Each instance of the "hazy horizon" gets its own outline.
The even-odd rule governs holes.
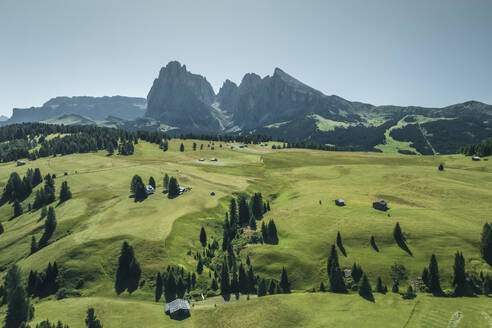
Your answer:
[[[3,0],[0,4],[0,40],[3,50],[0,54],[0,114],[10,116],[12,108],[38,106],[56,96],[121,96],[145,97],[160,69],[172,60],[177,60],[193,73],[205,76],[216,92],[226,79],[239,83],[245,73],[253,72],[262,76],[271,75],[276,67],[328,95],[334,94],[349,100],[381,105],[440,107],[471,100],[492,104],[492,2],[487,0],[457,1],[419,1],[388,0],[371,2],[363,1],[224,1],[146,1],[135,3],[128,1],[90,1],[69,3],[60,0],[32,1]]]

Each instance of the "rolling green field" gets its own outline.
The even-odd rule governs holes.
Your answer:
[[[367,302],[355,294],[308,293],[323,281],[327,285],[326,260],[339,230],[348,256],[339,255],[342,268],[350,268],[355,261],[363,267],[374,289],[378,275],[391,288],[389,269],[394,262],[406,265],[410,281],[417,278],[433,253],[438,257],[442,288],[451,289],[454,253],[459,250],[464,254],[468,271],[473,274],[492,272],[491,267],[481,260],[479,249],[480,236],[483,224],[491,220],[492,164],[488,161],[472,162],[470,158],[460,155],[442,156],[410,156],[391,154],[331,152],[293,149],[271,150],[271,144],[240,149],[235,145],[216,142],[212,151],[208,141],[194,141],[205,150],[192,150],[192,140],[171,140],[169,151],[163,152],[157,145],[139,141],[132,156],[107,155],[103,152],[42,158],[17,168],[14,162],[0,164],[0,186],[4,186],[11,172],[17,171],[22,177],[28,168],[39,167],[42,174],[55,174],[57,196],[62,181],[68,181],[74,198],[56,207],[58,225],[51,244],[29,257],[31,237],[33,233],[39,240],[44,222],[38,222],[40,211],[27,212],[27,204],[33,202],[35,193],[23,202],[25,214],[9,221],[13,213],[11,204],[0,206],[0,219],[6,231],[0,236],[0,264],[3,274],[11,264],[18,263],[26,276],[30,269],[43,270],[49,262],[57,261],[63,281],[74,291],[76,282],[83,281],[79,296],[58,301],[54,296],[34,301],[36,309],[34,322],[60,319],[74,327],[84,327],[85,310],[92,305],[105,327],[447,327],[454,313],[460,312],[464,315],[458,327],[492,327],[492,303],[488,297],[466,298],[438,298],[419,293],[417,299],[406,301],[396,294],[376,295],[375,303]],[[257,274],[262,277],[279,279],[283,265],[287,268],[294,293],[226,303],[219,297],[193,303],[191,318],[177,322],[164,315],[164,303],[154,303],[153,281],[156,274],[168,265],[179,265],[191,272],[195,271],[197,261],[187,252],[200,250],[199,231],[204,226],[210,238],[222,240],[222,225],[230,198],[241,193],[250,194],[260,191],[272,207],[263,220],[275,219],[280,241],[278,245],[248,245],[240,253],[243,260],[248,254]],[[143,286],[131,295],[116,296],[113,286],[119,252],[124,239],[131,244],[142,267]],[[129,196],[130,180],[137,173],[146,181],[152,175],[157,183],[157,192],[142,202],[134,202]],[[170,201],[163,192],[162,179],[165,173],[177,177],[181,186],[193,189]],[[408,255],[395,244],[392,233],[396,222],[400,223],[413,256]],[[374,210],[371,202],[382,199],[389,203],[390,210],[386,213]],[[336,207],[333,201],[338,198],[346,199],[347,207]],[[372,234],[381,252],[374,251],[369,243]],[[208,269],[197,280],[208,283]],[[181,141],[185,146],[185,152],[178,152]],[[441,162],[446,169],[441,172],[436,169]]]

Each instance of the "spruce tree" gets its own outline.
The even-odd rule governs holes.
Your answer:
[[[256,278],[254,274],[253,268],[254,267],[250,266],[248,272],[248,277],[249,289],[249,293],[254,294],[256,291],[255,287],[256,283]]]
[[[94,308],[89,308],[87,311],[87,316],[85,320],[85,324],[87,328],[101,328],[103,327],[99,320],[96,316],[94,312]]]
[[[23,214],[23,211],[22,206],[18,200],[15,200],[13,206],[14,213],[13,217],[15,218]]]
[[[0,223],[0,235],[4,233],[4,228],[1,222]]]
[[[370,301],[372,302],[374,301],[374,297],[372,293],[372,289],[370,285],[369,281],[366,274],[363,274],[359,288],[359,295],[365,299]]]
[[[5,324],[4,328],[17,328],[21,326],[21,323],[31,321],[33,314],[33,310],[30,304],[26,291],[22,282],[19,268],[14,263],[9,270],[6,277],[6,290],[7,310],[5,318]]]
[[[427,288],[430,288],[430,284],[429,271],[427,267],[426,266],[423,270],[422,275],[422,280],[424,284]]]
[[[440,284],[440,278],[437,260],[434,254],[433,253],[430,260],[429,269],[429,291],[435,295],[440,295],[442,294],[442,290]]]
[[[67,181],[63,181],[61,186],[59,198],[60,198],[60,203],[62,203],[72,198],[72,195],[69,187]]]
[[[178,196],[179,194],[179,185],[177,179],[173,177],[171,177],[169,181],[168,190],[168,198],[173,198]]]
[[[491,267],[492,265],[492,229],[491,224],[485,223],[483,228],[480,249],[482,257]]]
[[[38,248],[35,236],[33,235],[31,239],[30,253],[31,255],[35,253],[37,250],[37,246]]]
[[[227,264],[224,260],[224,262],[222,266],[220,282],[221,295],[225,296],[230,294],[230,287],[229,274]]]
[[[165,298],[168,303],[175,300],[176,299],[177,291],[177,286],[175,277],[173,272],[172,271],[168,273],[167,278],[165,281],[165,285],[164,292]]]
[[[166,190],[168,190],[169,182],[169,177],[167,173],[164,176],[163,180],[163,184],[164,190],[168,191]]]
[[[252,216],[249,223],[250,229],[255,230],[257,229],[256,220],[257,219],[253,216]]]
[[[268,230],[264,222],[262,222],[261,227],[261,233],[263,241],[263,242],[268,244],[271,243],[270,238],[268,232]]]
[[[130,294],[137,289],[141,274],[140,266],[134,255],[134,251],[132,247],[125,241],[122,246],[121,252],[120,256],[118,260],[118,266],[116,274],[115,290],[118,295],[127,290]]]
[[[184,152],[184,147],[183,143],[181,143],[180,148],[180,152]]]
[[[47,219],[46,219],[44,227],[44,231],[42,236],[39,241],[38,246],[39,249],[45,247],[53,234],[56,228],[57,222],[54,208],[50,206],[48,209]]]
[[[383,284],[381,277],[378,277],[376,290],[377,292],[382,294],[386,294],[386,288]]]
[[[243,294],[248,294],[249,290],[248,288],[249,286],[248,278],[246,272],[242,263],[241,263],[239,267],[239,291]]]
[[[456,252],[455,257],[455,261],[453,266],[454,272],[453,285],[455,288],[455,296],[464,296],[468,293],[467,286],[467,281],[465,267],[465,260],[461,252]]]
[[[182,299],[184,297],[186,290],[186,288],[183,280],[182,277],[179,277],[177,285],[177,297]]]
[[[267,295],[267,288],[265,279],[260,279],[260,283],[259,281],[257,296],[260,297]]]
[[[156,183],[153,177],[151,176],[149,179],[149,183],[147,183],[155,189],[156,187]]]
[[[207,237],[206,232],[203,226],[201,227],[200,236],[200,241],[203,247],[205,247],[207,244]]]
[[[232,228],[235,229],[238,224],[239,224],[239,220],[237,210],[237,206],[236,202],[234,198],[232,198],[230,202],[229,209],[229,221]]]
[[[344,256],[346,257],[347,255],[346,256],[346,251],[343,245],[341,236],[340,232],[337,232],[337,236],[336,243],[338,247]]]
[[[278,244],[279,240],[278,238],[276,226],[274,222],[274,220],[270,220],[267,227],[268,231],[269,243],[274,245]]]
[[[282,289],[284,293],[290,293],[290,284],[288,278],[287,271],[285,267],[283,267],[282,271],[281,280],[279,285]]]
[[[212,281],[211,285],[211,289],[215,291],[218,289],[218,285],[216,280],[215,277]]]
[[[379,249],[375,241],[375,237],[372,234],[370,241],[370,243],[373,248],[376,252],[379,252]]]
[[[203,264],[200,256],[198,259],[197,267],[196,270],[198,274],[201,274],[203,271]]]
[[[323,282],[320,283],[319,291],[322,292],[326,292],[326,290],[325,286]]]
[[[35,168],[31,183],[34,188],[42,182],[42,176],[39,168]]]
[[[243,226],[248,224],[250,219],[250,216],[249,207],[247,203],[246,198],[242,196],[240,196],[238,202],[238,210],[239,220],[239,224]]]
[[[158,271],[156,279],[155,296],[155,300],[157,303],[161,299],[163,292],[163,283],[162,278],[160,273]]]
[[[268,294],[272,295],[276,293],[278,287],[275,281],[272,279],[270,282],[268,289]]]
[[[406,243],[406,238],[403,233],[399,224],[399,222],[397,222],[394,229],[393,234],[395,240],[398,246],[412,256],[412,253],[408,247]]]
[[[332,245],[331,248],[331,252],[327,262],[327,269],[328,275],[330,275],[333,269],[340,266],[339,265],[338,256],[335,245]]]

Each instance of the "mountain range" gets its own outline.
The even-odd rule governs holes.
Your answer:
[[[187,133],[204,134],[221,134],[232,133],[269,135],[273,138],[293,142],[310,142],[326,144],[349,150],[395,152],[411,154],[455,153],[461,146],[479,142],[492,136],[492,106],[475,101],[471,101],[442,108],[387,106],[376,106],[360,102],[349,101],[335,95],[327,95],[307,85],[277,67],[271,76],[262,77],[253,73],[245,74],[239,85],[229,80],[225,80],[217,95],[205,77],[189,72],[185,66],[174,60],[161,69],[146,98],[110,97],[60,97],[52,99],[39,108],[14,109],[12,117],[6,123],[45,121],[50,123],[71,122],[75,124],[95,124],[122,127],[128,129],[162,130],[175,135]]]

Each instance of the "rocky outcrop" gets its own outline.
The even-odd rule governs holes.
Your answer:
[[[14,108],[12,116],[6,123],[36,122],[50,120],[65,115],[72,114],[79,115],[94,120],[102,120],[109,116],[113,116],[125,120],[133,120],[144,115],[146,107],[146,100],[142,98],[126,97],[121,96],[105,97],[90,97],[82,96],[80,97],[58,97],[51,99],[40,107],[22,108]]]
[[[167,125],[180,127],[184,130],[199,132],[213,132],[220,129],[219,123],[212,113],[212,105],[215,99],[215,94],[212,87],[204,77],[188,72],[185,66],[176,61],[172,61],[167,66],[162,68],[157,79],[155,79],[147,97],[148,106],[146,116],[157,120]]]

